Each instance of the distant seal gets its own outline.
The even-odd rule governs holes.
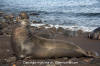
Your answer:
[[[100,40],[100,27],[97,28],[90,33],[89,32],[89,36],[87,36],[91,39],[93,39]]]
[[[51,58],[66,57],[79,57],[88,56],[87,54],[83,49],[76,45],[70,42],[53,39],[46,39],[38,36],[32,35],[29,29],[29,25],[30,25],[27,19],[21,19],[23,20],[19,20],[19,26],[18,26],[14,29],[11,39],[12,37],[12,46],[13,50],[18,58],[24,58],[30,56],[33,58]]]

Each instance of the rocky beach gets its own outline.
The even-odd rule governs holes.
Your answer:
[[[72,42],[77,45],[84,49],[86,51],[91,55],[95,57],[88,58],[86,57],[74,58],[76,57],[70,58],[65,57],[54,59],[36,59],[26,58],[22,60],[17,60],[16,62],[16,59],[14,55],[13,54],[13,50],[11,45],[11,41],[12,29],[17,26],[17,20],[19,19],[15,18],[17,17],[11,14],[7,14],[3,12],[0,12],[0,63],[1,65],[6,64],[10,64],[8,63],[14,64],[19,66],[19,64],[23,64],[21,66],[25,65],[29,66],[33,65],[40,66],[38,65],[42,66],[40,65],[50,66],[48,65],[59,66],[59,65],[63,66],[67,64],[94,64],[94,66],[99,66],[100,64],[100,37],[99,39],[100,33],[98,35],[97,32],[100,32],[98,27],[96,30],[95,30],[91,32],[84,32],[84,31],[80,29],[81,30],[72,30],[68,28],[58,27],[52,25],[46,24],[41,23],[43,22],[35,22],[37,21],[32,22],[30,19],[30,21],[32,25],[30,25],[30,29],[33,35],[36,35],[47,39],[51,39],[55,40],[56,39],[66,41]],[[24,19],[25,18],[29,18],[30,17],[26,17],[26,15],[22,15]],[[38,63],[34,64],[34,62],[38,62],[43,63],[45,64],[40,64]],[[51,64],[49,63],[49,64],[45,62],[52,62],[51,63]],[[97,37],[95,35],[96,33]],[[92,38],[89,37],[93,36],[92,37]],[[62,64],[59,63],[63,62],[62,63]],[[94,34],[91,34],[92,33]]]

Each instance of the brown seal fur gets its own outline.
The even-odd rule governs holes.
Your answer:
[[[80,57],[87,56],[87,53],[82,49],[78,46],[73,44],[74,43],[69,42],[65,41],[67,42],[63,41],[54,39],[46,39],[38,36],[32,35],[29,29],[29,23],[28,21],[24,19],[25,20],[21,20],[18,22],[20,22],[19,26],[14,29],[12,37],[12,43],[13,41],[12,46],[12,47],[17,57],[22,58],[29,57],[27,56],[32,56],[32,58],[51,58],[66,57]]]

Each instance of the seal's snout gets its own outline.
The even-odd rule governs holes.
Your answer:
[[[29,19],[29,17],[27,13],[26,12],[22,12],[18,15],[22,18],[20,19]]]

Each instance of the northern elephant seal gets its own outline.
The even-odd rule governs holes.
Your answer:
[[[28,19],[21,19],[23,20],[19,20],[19,26],[16,27],[13,32],[12,37],[12,47],[17,57],[22,58],[29,57],[27,56],[32,56],[32,58],[51,58],[66,57],[79,57],[88,56],[87,54],[83,49],[76,45],[72,43],[67,41],[63,41],[54,39],[46,39],[38,36],[32,35],[30,30],[29,29],[29,25],[30,25],[28,21],[26,20]]]
[[[100,40],[100,27],[97,28],[90,33],[89,33],[88,37],[91,39],[93,39]]]

